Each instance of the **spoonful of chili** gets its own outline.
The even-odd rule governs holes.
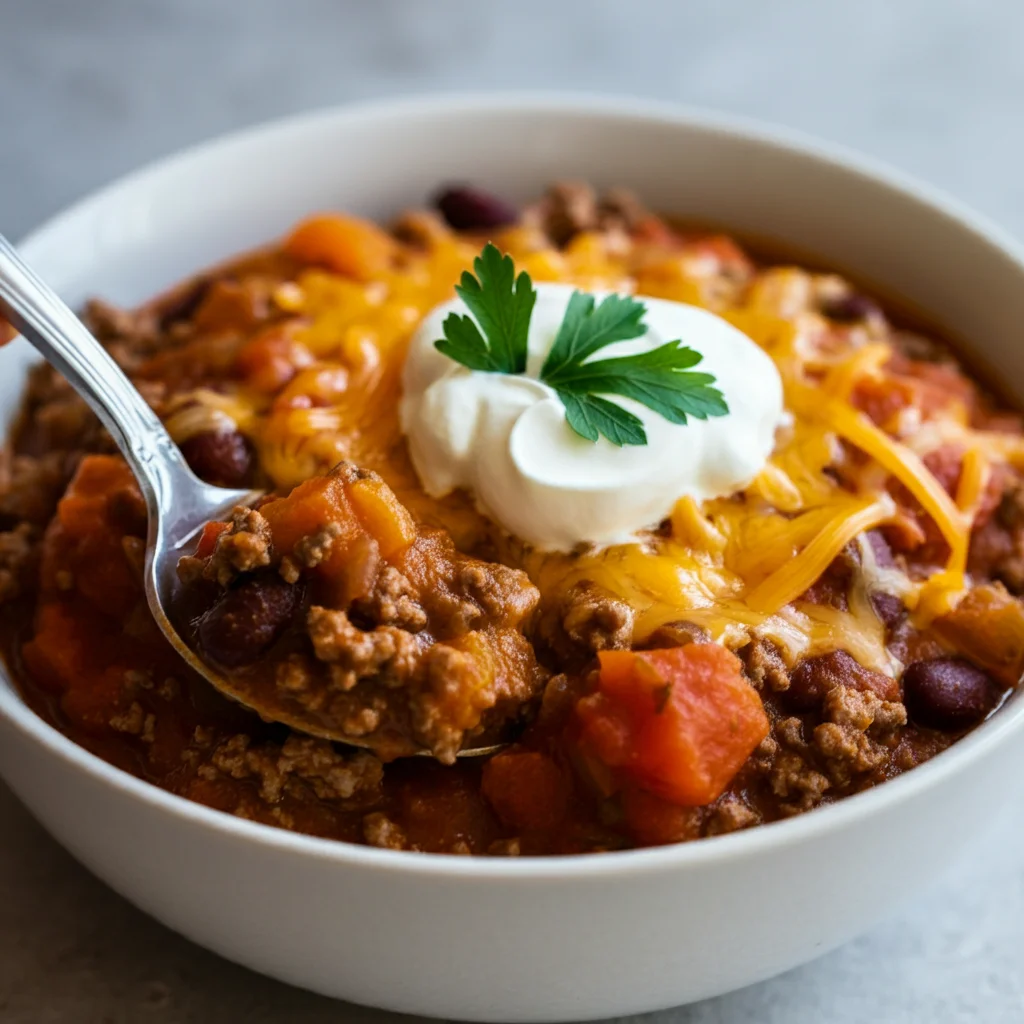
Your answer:
[[[162,423],[117,364],[55,292],[28,267],[11,244],[0,235],[0,313],[65,377],[109,431],[137,480],[149,513],[144,585],[149,611],[176,652],[217,690],[270,720],[328,739],[376,751],[386,758],[428,753],[442,760],[492,753],[503,726],[539,689],[543,676],[517,626],[532,612],[539,596],[517,572],[497,565],[495,578],[433,535],[422,535],[380,478],[345,464],[285,498],[270,501],[262,491],[232,490],[204,483],[192,471]],[[393,565],[405,550],[411,573],[422,570],[417,586],[451,595],[443,621],[478,612],[481,604],[459,598],[458,586],[499,588],[505,594],[504,611],[476,630],[463,625],[445,635],[415,601],[416,586]],[[399,610],[393,622],[364,629],[349,617],[344,584],[372,573],[379,600]],[[313,507],[323,513],[315,528],[299,536],[295,531]],[[274,549],[292,531],[286,554]],[[239,655],[243,635],[252,659]]]

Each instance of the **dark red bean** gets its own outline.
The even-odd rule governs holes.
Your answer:
[[[870,594],[870,600],[873,608],[880,621],[890,630],[895,628],[906,618],[906,609],[903,602],[898,596],[880,591]]]
[[[878,530],[870,530],[864,535],[868,541],[873,553],[876,565],[881,568],[888,568],[894,566],[894,560],[892,551],[884,535]]]
[[[981,721],[995,705],[1000,691],[988,675],[963,659],[952,657],[943,657],[931,660],[914,662],[905,669],[902,679],[905,703],[911,720],[925,726],[946,731],[956,731],[967,728]]]
[[[251,578],[225,593],[200,619],[197,632],[200,649],[212,660],[228,668],[236,668],[253,663],[278,639],[297,609],[300,601],[299,588],[286,583],[275,574]]]
[[[891,700],[898,696],[896,683],[885,676],[863,667],[845,651],[837,650],[802,660],[793,670],[790,676],[790,687],[780,694],[780,698],[787,710],[796,713],[810,712],[819,708],[826,694],[835,686],[842,685],[861,690],[871,690],[884,699]]]
[[[501,227],[518,222],[519,215],[516,209],[502,200],[490,194],[477,189],[465,186],[454,186],[445,189],[436,196],[434,202],[450,226],[456,230],[483,230]]]
[[[246,438],[237,430],[207,432],[194,435],[181,443],[181,451],[192,470],[206,482],[226,487],[241,487],[249,483],[253,460],[252,450]]]
[[[880,308],[874,300],[862,294],[853,292],[846,295],[828,299],[821,302],[820,307],[821,312],[830,319],[842,323],[855,323],[881,314]]]

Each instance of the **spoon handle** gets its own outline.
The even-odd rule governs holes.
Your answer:
[[[0,313],[67,379],[109,431],[140,482],[151,511],[165,507],[175,480],[191,482],[192,474],[164,426],[117,364],[55,292],[24,262],[14,247],[0,234]]]

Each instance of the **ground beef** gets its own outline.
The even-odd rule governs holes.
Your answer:
[[[186,582],[200,578],[215,582],[222,587],[228,587],[240,574],[251,572],[271,564],[272,538],[269,524],[258,511],[238,506],[232,513],[229,528],[217,538],[213,553],[208,559],[202,560],[188,556],[179,561],[179,573]]]
[[[727,795],[719,800],[711,810],[704,828],[704,835],[715,835],[728,833],[753,826],[760,823],[761,816],[740,798],[734,795]]]
[[[293,550],[292,555],[303,568],[312,568],[324,562],[330,554],[334,547],[334,543],[341,534],[341,527],[336,523],[330,523],[316,533],[305,537],[299,540]]]
[[[125,309],[99,299],[91,299],[86,304],[83,319],[87,327],[100,342],[108,345],[113,342],[130,342],[138,349],[152,347],[159,339],[159,324],[157,315],[152,307],[146,306],[136,310]]]
[[[771,792],[780,799],[779,809],[785,815],[798,814],[813,808],[819,804],[830,785],[828,777],[814,767],[799,751],[783,750],[774,759],[770,774]]]
[[[15,529],[0,534],[0,604],[20,596],[30,577],[32,568],[37,560],[37,530],[28,523],[21,523]]]
[[[53,451],[39,457],[17,455],[5,461],[0,457],[0,521],[23,522],[43,526],[49,521],[78,461],[77,457],[62,451]]]
[[[507,856],[512,857],[521,855],[522,850],[521,848],[522,844],[520,838],[517,837],[508,839],[495,840],[487,847],[487,854],[490,856]]]
[[[578,181],[565,181],[554,184],[540,201],[525,211],[523,219],[528,225],[539,227],[552,244],[562,248],[581,232],[600,232],[606,245],[614,249],[628,247],[628,236],[649,213],[633,194],[623,189],[614,189],[601,196],[587,183]]]
[[[754,638],[738,652],[745,666],[747,676],[757,689],[765,688],[772,692],[782,692],[790,688],[791,680],[782,653],[772,641],[765,638]]]
[[[399,850],[407,849],[409,845],[404,830],[382,812],[375,812],[364,816],[363,821],[363,835],[365,840],[369,845],[384,849]]]
[[[410,581],[398,570],[392,566],[385,566],[379,572],[368,596],[357,600],[354,604],[354,611],[362,618],[385,625],[393,626],[409,632],[418,632],[426,626],[428,616],[422,605],[417,601],[415,591]]]
[[[249,735],[238,734],[220,743],[210,751],[206,760],[197,770],[199,777],[214,781],[220,774],[235,780],[252,780],[257,783],[260,799],[268,804],[277,804],[291,791],[308,789],[317,799],[343,802],[361,800],[377,794],[383,775],[382,764],[371,754],[363,751],[340,753],[330,742],[296,734],[289,736],[283,744],[255,743]]]
[[[560,657],[582,661],[601,650],[626,649],[633,643],[634,612],[627,602],[623,601],[590,580],[581,580],[565,592],[553,613],[545,612],[540,631],[545,640]]]
[[[703,627],[685,620],[676,620],[657,627],[643,643],[644,649],[668,649],[692,643],[700,643],[709,642],[711,638],[709,631]]]
[[[433,211],[425,210],[405,211],[391,226],[391,232],[399,240],[417,249],[426,249],[448,237],[449,231],[442,217]]]
[[[386,686],[394,687],[406,685],[417,667],[421,646],[411,634],[399,628],[386,625],[365,631],[354,626],[344,611],[312,606],[308,614],[307,623],[310,638],[317,658],[331,665],[331,685],[344,693],[350,691],[362,681],[376,679]]]
[[[876,770],[886,763],[892,751],[896,731],[907,723],[906,709],[902,703],[883,700],[872,691],[837,685],[827,693],[824,703],[824,722],[814,729],[813,746],[821,755],[832,786],[839,788],[847,787],[856,776]]]

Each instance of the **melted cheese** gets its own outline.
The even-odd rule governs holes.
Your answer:
[[[251,438],[276,486],[287,488],[347,457],[381,473],[418,519],[448,529],[460,546],[484,545],[505,563],[525,568],[552,606],[573,583],[589,579],[634,608],[638,641],[665,622],[686,619],[706,627],[714,638],[735,649],[756,634],[772,639],[791,659],[842,647],[866,666],[891,674],[897,671],[868,595],[874,587],[900,592],[922,622],[954,605],[964,591],[969,529],[994,466],[1003,461],[1024,467],[1024,440],[1018,435],[972,430],[961,401],[936,410],[905,406],[885,426],[914,432],[894,438],[851,404],[860,382],[885,386],[891,347],[882,327],[833,326],[816,312],[817,276],[794,267],[763,270],[745,287],[726,272],[717,249],[699,240],[679,251],[621,247],[596,235],[580,234],[563,250],[553,250],[528,226],[497,232],[493,240],[536,280],[653,296],[704,306],[738,327],[771,357],[784,383],[789,422],[778,432],[772,457],[749,486],[735,495],[700,502],[690,498],[677,502],[665,527],[635,543],[567,554],[538,552],[502,532],[459,491],[438,500],[424,494],[410,463],[397,417],[401,374],[410,338],[428,310],[451,298],[453,286],[480,248],[439,228],[419,249],[405,249],[397,266],[366,284],[318,270],[307,270],[274,293],[280,308],[303,319],[289,342],[297,372],[275,388],[258,387],[256,377],[244,379],[230,395],[198,399],[210,422],[233,422]],[[847,544],[875,526],[901,517],[888,491],[894,479],[903,485],[938,526],[951,551],[947,567],[915,585],[893,570],[879,569],[861,543],[862,566],[845,612],[799,600]],[[921,457],[949,442],[966,451],[955,502],[928,470]],[[838,483],[830,468],[844,458],[844,443],[862,453],[853,490]],[[196,429],[195,412],[178,424],[183,432]]]

